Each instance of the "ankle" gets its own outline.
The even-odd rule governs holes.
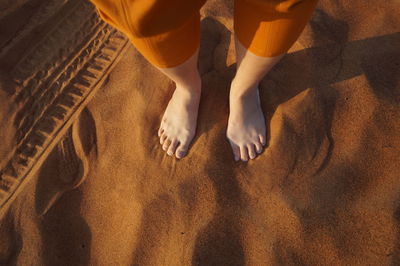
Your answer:
[[[247,85],[247,86],[242,85],[242,86],[237,83],[233,83],[235,82],[233,80],[232,83],[230,90],[230,99],[236,99],[238,100],[257,96],[258,90],[258,84],[251,86]]]
[[[192,84],[187,86],[182,86],[178,85],[176,86],[175,91],[179,92],[181,96],[182,95],[186,95],[186,96],[191,98],[195,97],[196,98],[200,98],[201,94],[201,85]]]
[[[201,91],[202,82],[200,76],[198,75],[197,77],[197,75],[193,77],[184,81],[185,82],[175,82],[176,88],[177,89],[189,92],[190,93],[200,93]]]

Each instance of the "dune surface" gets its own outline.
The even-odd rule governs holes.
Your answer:
[[[260,156],[247,162],[235,162],[225,135],[229,110],[228,99],[230,82],[234,75],[235,63],[232,30],[232,2],[225,0],[209,0],[202,10],[201,37],[199,64],[203,84],[196,136],[187,157],[179,160],[169,156],[161,149],[157,133],[162,114],[174,89],[173,84],[146,61],[124,37],[96,20],[90,27],[107,27],[102,38],[85,32],[72,38],[92,45],[82,62],[101,61],[103,68],[97,71],[81,67],[84,73],[71,70],[75,82],[56,93],[65,109],[60,110],[55,100],[48,104],[53,116],[63,113],[55,123],[24,124],[30,98],[38,98],[35,93],[22,94],[32,77],[24,60],[34,53],[31,43],[47,38],[51,24],[39,21],[73,20],[79,3],[93,13],[93,7],[84,1],[50,1],[46,8],[53,10],[48,17],[36,14],[46,6],[43,0],[16,1],[19,5],[1,9],[0,22],[0,197],[2,201],[13,188],[14,178],[21,184],[0,211],[0,265],[394,265],[400,265],[400,35],[398,31],[400,7],[397,1],[320,1],[312,19],[297,42],[282,60],[262,81],[260,93],[268,130],[268,146]],[[25,139],[33,141],[39,152],[25,159],[13,159]],[[70,55],[80,59],[78,50],[64,51],[61,62],[74,62]],[[36,58],[31,69],[46,71],[49,65]],[[46,130],[41,139],[31,135],[41,124]],[[43,73],[68,73],[68,66]],[[112,42],[113,47],[102,50],[95,45]],[[71,86],[82,88],[71,97],[68,90]],[[22,36],[30,41],[13,41],[10,36]],[[30,26],[35,35],[22,35]],[[51,55],[55,48],[50,46],[43,54]],[[78,42],[71,41],[71,47],[80,47]],[[45,91],[52,87],[45,84],[40,87]],[[0,8],[10,1],[0,0]],[[49,76],[34,76],[41,81]],[[44,111],[36,116],[46,118]],[[32,17],[37,24],[28,23]],[[83,21],[87,16],[81,11]]]

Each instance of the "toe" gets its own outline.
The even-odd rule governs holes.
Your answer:
[[[262,144],[258,141],[257,141],[253,144],[255,145],[255,149],[258,154],[262,153],[263,149],[263,148]]]
[[[168,151],[167,150],[171,143],[171,140],[167,138],[163,143],[162,148],[164,151]]]
[[[165,141],[167,138],[167,134],[166,136],[165,132],[161,135],[160,140],[160,141],[161,146]]]
[[[172,141],[168,148],[167,154],[170,156],[172,156],[174,154],[179,143],[179,141],[175,139],[173,140]]]
[[[189,144],[184,142],[180,144],[179,144],[178,148],[176,150],[176,157],[179,159],[183,158],[187,153]]]
[[[259,139],[261,144],[264,146],[266,145],[266,139],[265,135],[259,135]]]
[[[247,146],[249,157],[250,159],[254,159],[256,156],[255,148],[253,144],[248,144]]]
[[[158,137],[162,137],[161,136],[164,131],[164,129],[160,126],[159,130],[158,131]]]
[[[240,150],[239,146],[238,146],[232,142],[230,142],[233,152],[235,162],[236,160],[237,162],[240,158]]]
[[[241,157],[240,155],[242,161],[248,161],[248,154],[247,147],[245,146],[240,146],[240,153]]]

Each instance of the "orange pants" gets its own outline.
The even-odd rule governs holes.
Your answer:
[[[167,68],[179,65],[193,55],[199,46],[200,32],[200,17],[199,10],[205,4],[206,0],[90,0],[96,7],[102,19],[125,34],[133,44],[146,59],[156,66],[162,68]],[[234,11],[234,30],[239,42],[251,52],[262,57],[273,57],[287,52],[300,35],[309,20],[318,0],[235,0]]]

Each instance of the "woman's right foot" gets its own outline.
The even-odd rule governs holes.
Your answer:
[[[189,89],[177,86],[173,94],[163,115],[158,133],[163,150],[167,152],[167,154],[171,156],[175,155],[176,158],[181,159],[187,154],[191,142],[195,135],[197,122],[198,109],[201,95],[201,78]]]

